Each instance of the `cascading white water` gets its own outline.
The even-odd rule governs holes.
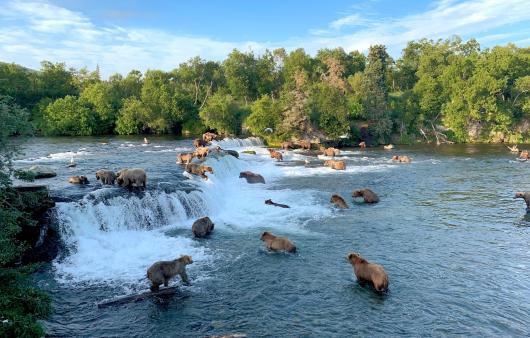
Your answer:
[[[119,188],[103,188],[91,193],[78,202],[57,203],[57,220],[63,232],[63,237],[69,249],[68,254],[54,263],[58,281],[90,283],[117,282],[133,286],[142,280],[145,287],[145,271],[154,261],[171,259],[184,254],[192,255],[194,262],[189,268],[191,274],[201,278],[202,267],[216,258],[215,253],[205,249],[203,244],[192,239],[190,228],[194,220],[203,216],[209,216],[214,222],[216,231],[255,231],[251,229],[271,229],[284,233],[303,231],[303,223],[311,219],[330,216],[330,207],[320,207],[318,199],[321,194],[318,190],[304,189],[291,190],[274,184],[280,180],[304,171],[292,166],[279,166],[269,155],[260,138],[251,138],[246,140],[231,139],[214,142],[212,146],[218,145],[225,149],[254,150],[258,155],[241,154],[239,159],[225,153],[212,152],[203,163],[213,168],[214,174],[207,173],[208,180],[183,172],[191,180],[186,183],[189,188],[190,181],[197,189],[190,192],[153,190],[137,193],[129,193]],[[238,176],[245,169],[264,175],[267,184],[249,184]],[[289,209],[278,208],[264,204],[266,199],[290,205]],[[301,155],[290,153],[285,156],[301,157]]]

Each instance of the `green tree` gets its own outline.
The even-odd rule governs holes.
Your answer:
[[[116,119],[117,112],[121,105],[121,101],[111,84],[107,82],[95,82],[95,83],[88,85],[83,91],[80,97],[82,101],[86,101],[92,105],[94,111],[97,115],[98,125],[94,132],[98,134],[109,134],[113,132]]]
[[[226,95],[219,93],[217,93],[210,98],[205,106],[200,110],[199,114],[205,125],[209,128],[217,130],[218,132],[226,135],[237,134],[241,129],[241,125],[245,111],[241,109],[231,95]]]
[[[56,100],[47,106],[44,113],[45,124],[44,133],[47,135],[63,135],[70,136],[93,135],[99,131],[99,120],[96,113],[90,108],[88,102],[73,96],[67,96]]]
[[[223,63],[224,74],[225,74],[227,85],[232,97],[237,99],[244,100],[246,105],[251,100],[257,98],[258,94],[258,74],[256,58],[252,52],[244,53],[234,49]]]
[[[386,51],[385,46],[381,45],[370,46],[368,57],[368,63],[364,71],[363,86],[363,103],[365,107],[367,119],[371,120],[374,135],[380,142],[384,142],[391,132],[392,122],[390,119],[388,109],[388,91],[387,76],[390,58]]]
[[[130,97],[124,100],[123,105],[118,114],[118,118],[116,124],[116,132],[123,135],[138,134],[145,132],[147,125],[146,121],[148,113],[147,108],[138,98],[134,97]]]
[[[27,135],[31,130],[28,120],[29,114],[26,110],[15,104],[11,98],[0,95],[0,118],[2,125],[0,132],[0,318],[3,322],[0,326],[0,337],[41,337],[45,334],[44,329],[36,320],[46,318],[51,312],[51,300],[47,295],[31,286],[28,280],[27,275],[34,270],[32,266],[13,267],[19,260],[28,245],[20,236],[22,225],[30,226],[34,223],[28,211],[35,207],[29,200],[25,199],[12,187],[10,178],[13,172],[12,159],[18,150],[17,146],[10,138],[14,136]]]
[[[328,138],[336,139],[340,136],[349,132],[350,126],[348,116],[348,101],[339,88],[326,83],[322,83],[314,87],[311,97],[312,116],[317,123],[319,128],[325,133]]]
[[[251,114],[246,118],[245,125],[249,128],[253,135],[261,136],[263,137],[270,136],[270,132],[265,130],[268,128],[272,129],[273,133],[277,134],[282,117],[281,110],[281,105],[279,101],[272,99],[269,95],[265,95],[253,103],[251,107]]]

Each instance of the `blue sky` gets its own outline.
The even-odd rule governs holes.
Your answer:
[[[255,1],[140,1],[50,0],[28,1],[0,0],[0,61],[17,63],[37,69],[41,60],[60,61],[77,68],[84,66],[92,69],[99,65],[103,75],[107,76],[115,72],[126,73],[132,69],[145,70],[149,68],[172,69],[193,56],[199,55],[205,59],[222,60],[233,48],[260,53],[267,49],[283,47],[289,50],[302,47],[312,54],[321,48],[343,47],[346,51],[357,50],[365,52],[371,44],[384,43],[393,57],[398,57],[406,42],[424,37],[433,39],[446,38],[456,34],[466,39],[474,37],[485,47],[512,42],[524,47],[530,46],[530,0],[460,0],[407,1],[372,0],[352,1],[283,0]]]

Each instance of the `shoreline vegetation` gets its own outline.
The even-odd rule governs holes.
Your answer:
[[[5,103],[25,110],[37,136],[65,136],[157,134],[172,134],[180,136],[199,135],[208,130],[227,136],[260,136],[273,145],[289,139],[315,139],[337,145],[353,146],[364,140],[370,145],[391,143],[408,144],[419,142],[498,143],[524,143],[530,141],[530,48],[519,48],[512,44],[482,50],[475,39],[464,42],[458,36],[445,40],[422,40],[409,42],[396,61],[391,58],[383,45],[370,46],[367,55],[354,51],[347,53],[341,48],[319,50],[313,58],[301,48],[290,52],[280,48],[257,56],[250,52],[233,51],[221,62],[207,61],[197,57],[181,64],[172,71],[149,70],[144,73],[133,69],[125,76],[114,74],[106,80],[101,79],[99,68],[93,71],[69,68],[63,63],[41,62],[41,70],[31,70],[15,64],[0,63],[0,97]]]

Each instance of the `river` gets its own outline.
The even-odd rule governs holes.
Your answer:
[[[502,145],[399,146],[395,151],[347,149],[339,157],[348,165],[346,171],[334,171],[322,165],[325,157],[306,156],[297,151],[284,152],[284,162],[272,161],[260,139],[226,140],[216,143],[225,149],[257,151],[257,155],[210,157],[205,162],[215,169],[208,182],[188,175],[175,162],[176,153],[192,150],[192,141],[152,136],[146,146],[140,138],[35,138],[27,142],[15,166],[38,164],[53,166],[58,177],[38,181],[49,186],[53,195],[61,198],[54,211],[53,222],[60,228],[64,246],[59,257],[38,275],[38,284],[53,296],[55,313],[44,323],[51,337],[200,337],[241,332],[252,337],[447,336],[530,336],[530,226],[522,200],[513,200],[514,191],[530,191],[530,163],[521,163]],[[192,286],[182,286],[178,277],[170,285],[180,285],[181,296],[165,301],[148,300],[99,310],[97,302],[147,290],[146,270],[154,261],[171,259],[190,254],[195,262],[187,267]],[[391,278],[388,294],[381,296],[358,284],[345,255],[358,250],[366,259],[383,265]],[[134,193],[118,187],[104,187],[93,177],[96,170],[103,168],[117,170],[126,167],[144,167],[148,174],[148,189]],[[289,238],[298,246],[297,254],[270,254],[258,238],[264,229]],[[193,220],[208,215],[216,225],[211,238],[194,240],[190,231]],[[368,187],[378,193],[381,201],[373,206],[355,203],[350,196],[353,189]],[[267,184],[249,185],[238,174],[247,169],[264,175]],[[328,202],[332,193],[342,194],[351,208],[338,211]],[[78,187],[67,183],[69,175],[88,175],[91,184]],[[395,164],[389,159],[393,153],[412,156],[412,164]],[[266,199],[292,206],[289,210],[263,204]],[[66,167],[72,156],[77,165],[74,169]]]

